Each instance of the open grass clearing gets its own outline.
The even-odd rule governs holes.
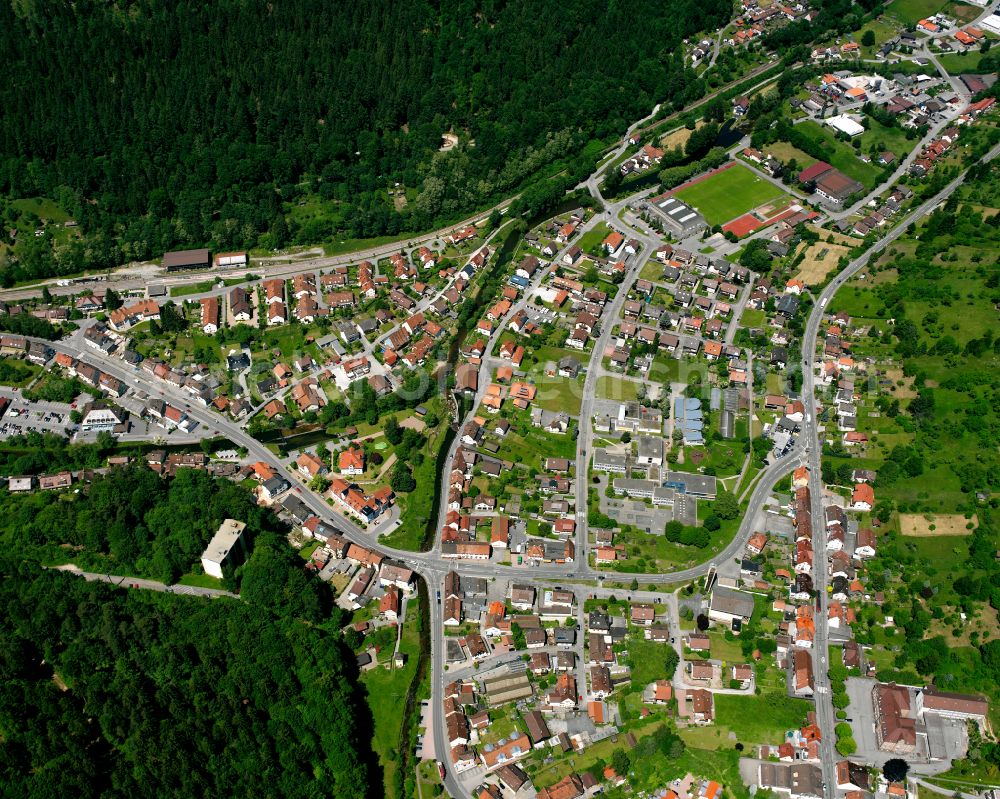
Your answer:
[[[69,214],[52,199],[43,197],[17,199],[10,202],[10,206],[25,214],[32,213],[44,222],[61,224],[69,219]]]
[[[660,140],[660,147],[663,149],[671,149],[677,147],[684,148],[693,131],[685,127],[681,127],[664,135]],[[696,121],[696,129],[701,127],[706,123],[702,120]]]
[[[938,58],[943,68],[951,74],[976,73],[980,72],[980,64],[983,54],[976,50],[963,53],[955,53],[941,54]]]
[[[978,526],[978,520],[974,513],[971,519],[967,519],[961,514],[923,514],[907,513],[899,515],[900,532],[903,536],[924,538],[928,537],[967,536]],[[971,529],[966,526],[972,524]]]
[[[678,733],[688,746],[709,750],[715,750],[732,746],[732,742],[729,738],[729,730],[718,725],[699,726],[682,729]]]
[[[748,308],[744,310],[740,320],[740,326],[746,328],[752,328],[761,327],[765,325],[767,321],[767,311]]]
[[[971,639],[972,634],[978,634],[979,641],[988,641],[1000,637],[1000,619],[996,610],[987,603],[982,603],[957,628],[945,619],[932,619],[924,635],[925,640],[939,635],[944,636],[951,646],[974,646]],[[955,630],[960,633],[956,637]]]
[[[606,375],[598,379],[596,390],[596,394],[599,398],[623,401],[630,401],[638,398],[640,385],[636,382]]]
[[[906,25],[913,25],[922,19],[933,15],[944,9],[947,0],[893,0],[886,8],[886,13],[897,18],[901,22]]]
[[[360,680],[366,689],[366,700],[372,713],[374,724],[372,747],[378,755],[382,767],[386,797],[394,795],[395,778],[394,773],[399,767],[398,747],[403,716],[402,709],[416,673],[419,660],[418,599],[412,597],[408,602],[400,643],[400,651],[407,655],[405,666],[398,668],[375,668],[362,674]]]
[[[799,169],[803,169],[814,164],[817,160],[803,151],[784,141],[780,141],[767,145],[764,149],[766,153],[786,164],[794,159]]]
[[[663,264],[653,258],[645,263],[639,275],[640,279],[648,280],[652,282],[660,282],[663,278]]]
[[[706,179],[678,191],[675,196],[698,210],[706,219],[710,225],[723,224],[759,206],[779,200],[786,196],[779,187],[759,176],[743,165],[737,164]]]
[[[901,399],[910,399],[916,396],[916,392],[912,388],[914,380],[913,376],[904,376],[902,368],[890,368],[885,371],[885,377],[895,385],[892,391],[892,396]]]
[[[577,243],[583,251],[589,253],[599,246],[611,231],[607,224],[600,222],[593,228],[585,233],[583,235]]]
[[[766,375],[765,382],[766,389],[769,394],[782,394],[784,388],[783,377],[776,373],[770,372]]]
[[[730,665],[742,663],[745,659],[743,655],[742,650],[738,642],[726,640],[724,633],[720,630],[714,629],[709,632],[710,644],[710,654],[711,658],[722,661],[726,664]]]
[[[858,157],[856,150],[850,145],[836,138],[833,130],[812,120],[806,120],[797,126],[797,130],[806,135],[820,146],[825,155],[824,160],[849,177],[861,183],[869,190],[875,186],[881,171],[876,165],[863,163]]]
[[[882,44],[898,35],[899,27],[894,21],[883,16],[873,20],[869,21],[858,31],[854,35],[854,40],[860,42],[866,32],[871,30],[875,37],[875,44],[871,47],[866,47],[862,44],[862,54],[864,58],[869,58],[873,57],[875,52]]]
[[[569,378],[543,376],[535,380],[536,392],[535,405],[543,409],[556,412],[563,411],[571,415],[578,415],[582,400],[583,390],[583,377],[574,380]]]
[[[913,538],[906,538],[907,548],[911,549],[920,557],[940,570],[947,570],[956,568],[968,561],[969,553],[969,544],[967,536],[944,536]]]
[[[716,694],[714,698],[717,723],[731,730],[745,746],[768,743],[775,744],[783,742],[785,731],[801,727],[812,704],[806,700],[791,698],[783,694],[773,693],[768,695],[752,696]]]
[[[907,137],[907,131],[900,127],[887,127],[872,117],[867,117],[867,124],[868,128],[860,137],[862,150],[867,152],[874,149],[880,152],[888,150],[896,156],[897,162],[910,153],[918,142],[918,138],[911,139]]]

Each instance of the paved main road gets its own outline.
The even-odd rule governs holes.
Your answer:
[[[826,553],[826,528],[823,517],[821,467],[821,448],[819,422],[817,417],[816,380],[818,364],[817,346],[820,327],[829,302],[841,287],[905,232],[908,226],[929,214],[936,207],[947,199],[963,183],[964,171],[936,195],[912,211],[887,234],[846,267],[823,290],[814,306],[807,323],[802,347],[803,397],[805,420],[800,440],[807,441],[806,450],[809,467],[815,552]],[[813,664],[816,687],[815,700],[818,724],[822,730],[821,757],[827,799],[833,799],[836,791],[835,758],[835,716],[833,710],[827,659],[828,637],[827,623],[828,601],[826,588],[827,572],[824,555],[822,567],[814,570],[814,587],[820,600],[813,651]],[[985,163],[1000,154],[1000,144],[996,144],[982,159]]]
[[[900,235],[911,221],[917,220],[949,196],[962,181],[961,175],[899,223],[896,228],[854,261],[827,286],[815,305],[809,319],[803,347],[803,397],[807,410],[803,433],[789,455],[765,467],[756,485],[738,532],[728,546],[709,561],[669,573],[628,575],[645,583],[661,584],[692,579],[741,554],[767,499],[777,481],[802,462],[810,463],[816,503],[821,497],[818,424],[814,391],[817,335],[825,307],[838,288]],[[435,599],[445,572],[454,567],[464,575],[504,579],[515,577],[532,580],[557,579],[623,579],[622,573],[592,569],[587,563],[584,520],[576,564],[540,566],[529,570],[489,563],[447,564],[435,552],[419,553],[397,550],[376,543],[378,530],[366,530],[332,511],[324,499],[304,485],[295,489],[310,510],[342,531],[347,539],[366,546],[371,546],[409,565],[427,580],[431,599],[432,692],[435,709],[440,708],[444,680],[442,612]],[[165,398],[182,408],[207,431],[217,431],[248,451],[252,457],[283,471],[284,463],[237,424],[192,401],[189,395],[130,367],[117,359],[84,347],[76,336],[62,342],[46,342],[55,350],[88,361],[125,382],[130,389]],[[817,709],[823,732],[823,766],[828,796],[832,797],[835,784],[833,772],[833,715],[828,692],[817,697]],[[820,620],[816,630],[824,629],[815,649],[817,686],[828,686],[825,624]],[[157,590],[168,590],[166,585],[124,577],[90,574],[88,578],[138,584]],[[654,240],[625,224],[625,229],[643,243],[643,249],[631,273],[649,255]],[[460,796],[463,792],[448,763],[445,787],[452,796]],[[434,734],[437,752],[449,751],[442,723],[435,723]],[[609,215],[625,203],[608,205],[600,197],[594,175],[588,183]],[[613,302],[603,325],[609,331],[616,316]],[[183,587],[184,592],[212,595],[212,589]],[[578,456],[579,464],[585,463],[589,448],[582,443]],[[583,407],[580,415],[590,428],[591,408]],[[999,144],[988,153],[984,160],[994,159],[1000,150]],[[584,480],[579,498],[586,506],[586,486]],[[619,291],[619,299],[627,293],[624,285]],[[823,596],[821,614],[827,611]],[[594,350],[600,354],[602,340]],[[298,264],[295,271],[302,271],[304,264]],[[355,253],[349,260],[362,257]]]

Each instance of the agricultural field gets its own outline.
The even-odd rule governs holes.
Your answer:
[[[840,244],[833,244],[822,241],[818,241],[809,245],[804,252],[804,258],[800,264],[796,278],[811,286],[818,285],[824,282],[828,274],[837,270],[840,258],[849,255],[850,247]]]
[[[945,14],[957,20],[961,24],[969,22],[975,19],[981,14],[983,9],[975,5],[962,2],[952,1],[947,3],[943,10]]]
[[[675,196],[698,210],[706,219],[710,225],[723,224],[757,207],[783,198],[787,195],[779,187],[759,176],[744,166],[737,164],[710,177],[676,192]]]

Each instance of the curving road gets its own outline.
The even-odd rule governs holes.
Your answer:
[[[323,497],[293,479],[294,490],[313,513],[341,531],[348,540],[377,550],[408,565],[427,580],[430,596],[433,732],[438,757],[446,763],[445,789],[454,797],[467,795],[445,755],[450,750],[440,712],[446,675],[444,668],[442,608],[434,599],[446,573],[453,568],[463,575],[492,579],[561,580],[637,579],[645,583],[663,584],[689,580],[705,575],[714,567],[742,554],[775,483],[801,463],[810,465],[814,518],[822,519],[821,446],[815,398],[818,336],[826,307],[838,289],[903,234],[908,225],[929,213],[962,183],[964,172],[933,197],[912,211],[887,234],[841,271],[819,295],[807,322],[802,348],[803,394],[806,416],[801,435],[788,455],[766,466],[758,478],[736,536],[724,549],[703,563],[666,573],[632,575],[592,568],[588,565],[586,511],[587,490],[586,469],[592,442],[593,399],[601,357],[627,292],[640,267],[659,243],[657,239],[621,221],[619,213],[629,201],[606,203],[601,196],[598,185],[601,174],[627,148],[627,139],[585,184],[605,210],[594,219],[610,221],[643,244],[624,282],[602,317],[602,330],[591,356],[580,414],[580,433],[577,452],[577,558],[573,564],[536,566],[529,569],[491,563],[450,563],[442,560],[438,543],[430,552],[409,552],[378,544],[378,534],[385,531],[391,520],[369,530],[336,513]],[[123,381],[130,390],[143,392],[181,407],[200,425],[204,435],[217,431],[248,451],[251,456],[287,474],[287,463],[247,433],[240,425],[195,402],[189,394],[85,345],[79,333],[63,341],[45,342],[54,350],[92,364]],[[828,799],[833,799],[836,784],[833,769],[834,716],[830,700],[826,658],[826,623],[818,623],[813,657],[817,688],[817,715],[823,732],[822,761]],[[399,243],[345,256],[305,261],[287,267],[294,272],[314,270],[324,265],[377,257],[398,249]],[[815,578],[824,620],[826,612],[825,568],[816,570]],[[816,524],[815,550],[825,553],[825,526]],[[1000,154],[1000,143],[981,159],[987,162]],[[606,591],[596,586],[573,589],[580,594]],[[657,109],[630,128],[632,132],[656,114]],[[426,242],[440,235],[440,231],[413,240]],[[497,329],[502,330],[513,311]]]

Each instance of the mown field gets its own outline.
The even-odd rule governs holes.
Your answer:
[[[710,225],[723,224],[759,206],[785,196],[784,192],[778,187],[741,165],[736,165],[698,183],[676,192],[675,196],[698,210],[706,219]]]

